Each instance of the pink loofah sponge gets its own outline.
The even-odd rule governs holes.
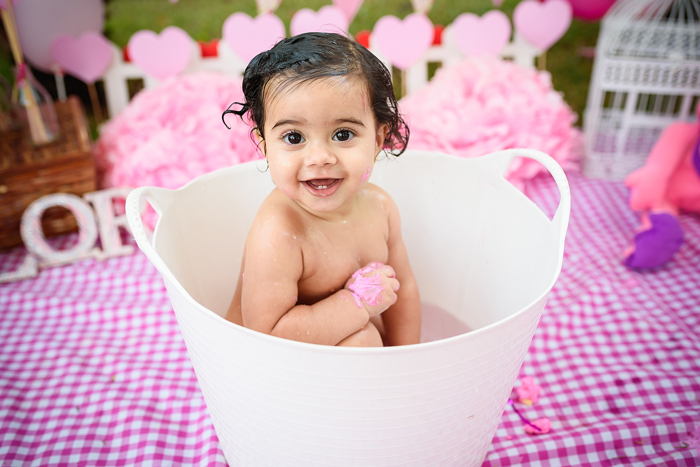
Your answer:
[[[250,126],[231,116],[226,121],[233,129],[227,130],[221,119],[222,112],[234,101],[241,102],[243,98],[240,78],[214,73],[195,73],[167,79],[156,88],[142,91],[133,99],[126,109],[105,125],[96,146],[96,159],[102,187],[121,186],[156,186],[168,188],[178,188],[195,177],[213,170],[261,157],[249,136]]]
[[[540,150],[552,156],[567,170],[578,170],[584,142],[581,132],[573,127],[577,117],[566,104],[561,95],[553,90],[549,73],[527,68],[495,58],[470,58],[458,63],[441,68],[426,87],[402,99],[399,105],[411,131],[408,149],[436,150],[466,158],[480,156],[493,151],[511,148],[530,148]],[[547,169],[535,161],[518,158],[508,170],[509,180],[521,189],[524,181]]]

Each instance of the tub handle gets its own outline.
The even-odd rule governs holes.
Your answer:
[[[562,246],[568,225],[570,215],[571,199],[570,187],[564,171],[558,163],[549,155],[541,151],[530,149],[521,149],[517,148],[498,151],[488,155],[483,158],[489,166],[493,167],[494,165],[499,169],[501,174],[505,174],[512,161],[517,157],[525,157],[533,159],[541,163],[550,172],[556,183],[560,193],[560,202],[551,222],[558,227],[562,238]]]
[[[142,206],[146,203],[150,204],[160,217],[163,213],[172,202],[174,191],[161,188],[151,187],[141,187],[131,191],[127,197],[125,207],[126,214],[128,223],[139,248],[143,251],[159,272],[172,281],[174,278],[165,264],[156,251],[141,216]]]

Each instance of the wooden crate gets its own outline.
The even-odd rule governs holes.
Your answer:
[[[36,147],[26,141],[26,135],[21,131],[0,132],[0,250],[12,248],[23,243],[20,234],[20,223],[23,212],[31,202],[45,195],[56,193],[68,193],[80,195],[96,190],[96,174],[94,161],[91,152],[91,142],[85,117],[81,104],[77,97],[71,95],[66,102],[54,102],[59,125],[60,136],[58,140],[52,143]],[[54,207],[45,211],[42,220],[43,229],[46,236],[56,235],[72,231],[77,228],[74,216],[64,208]]]

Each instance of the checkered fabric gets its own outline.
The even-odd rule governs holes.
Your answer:
[[[543,390],[537,405],[516,407],[531,420],[547,416],[552,422],[552,432],[528,436],[513,408],[507,407],[483,466],[695,466],[700,456],[684,443],[700,417],[700,218],[688,216],[681,217],[687,240],[672,262],[658,271],[634,272],[622,267],[619,258],[638,222],[626,205],[627,192],[621,184],[589,180],[572,173],[572,215],[561,276],[553,290],[520,374],[534,377]],[[160,276],[141,252],[105,261],[88,260],[42,271],[36,279],[0,285],[0,458],[3,466],[93,465],[116,466],[226,466]],[[527,193],[550,214],[559,200],[555,184],[546,177],[530,182]],[[24,256],[23,249],[0,254],[0,272],[16,269]]]
[[[483,467],[526,466],[700,466],[700,450],[695,452],[683,442],[700,422],[700,218],[684,214],[681,218],[686,242],[666,267],[653,271],[635,272],[624,267],[620,262],[621,253],[630,243],[639,221],[627,206],[628,191],[622,184],[590,180],[571,173],[572,209],[562,272],[551,294],[521,371],[521,376],[533,376],[542,389],[539,402],[532,406],[517,405],[519,411],[530,420],[546,417],[552,421],[552,432],[542,435],[525,435],[522,422],[512,408],[507,406]],[[537,178],[528,185],[528,195],[547,213],[553,213],[558,202],[557,187],[548,178]]]

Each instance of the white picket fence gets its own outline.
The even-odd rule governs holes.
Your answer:
[[[148,75],[137,65],[124,61],[122,52],[117,46],[113,45],[114,56],[110,67],[103,78],[109,116],[115,116],[129,104],[129,80],[142,80],[144,89],[149,89],[158,85],[158,80]],[[443,65],[458,61],[464,57],[452,37],[449,25],[443,32],[441,44],[432,46],[419,61],[407,70],[405,76],[406,82],[405,89],[407,94],[417,91],[428,83],[428,72],[429,64],[436,63]],[[199,45],[192,40],[193,50],[189,64],[183,73],[188,73],[202,71],[219,72],[238,76],[242,76],[247,64],[235,54],[224,40],[219,40],[216,57],[202,57]],[[542,53],[524,40],[514,31],[514,38],[500,53],[501,58],[513,61],[523,66],[534,66],[535,59]],[[370,50],[387,65],[388,69],[392,70],[391,65],[372,42],[370,35]]]

